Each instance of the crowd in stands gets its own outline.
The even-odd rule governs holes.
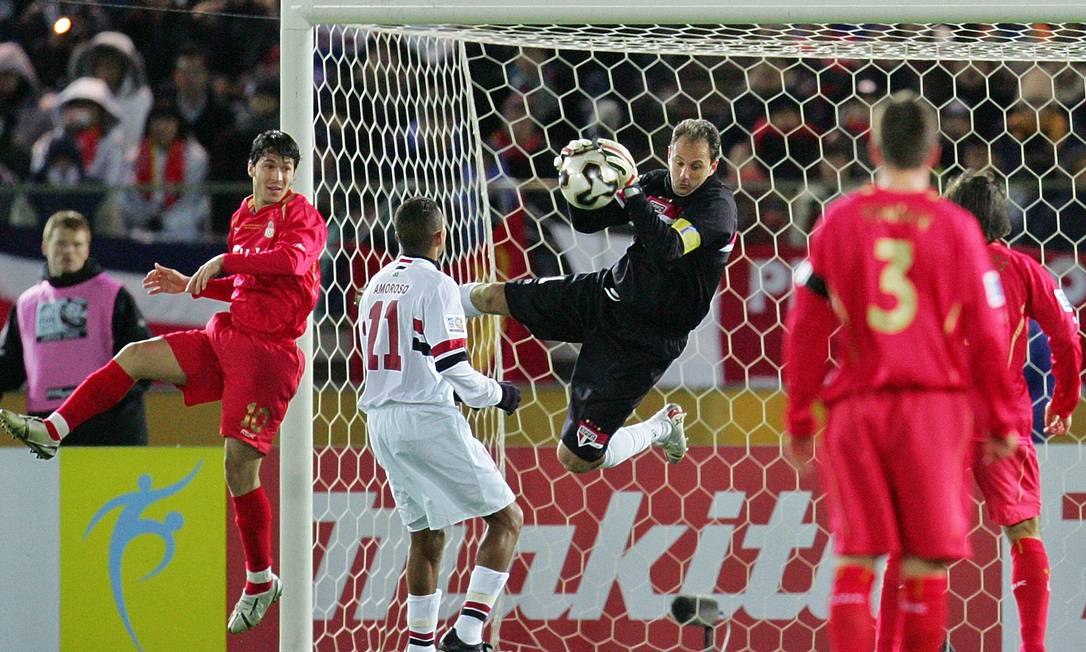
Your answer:
[[[1015,241],[1065,251],[1086,241],[1086,66],[1082,62],[1068,63],[786,59],[704,59],[692,66],[688,58],[599,53],[590,59],[572,53],[487,46],[477,62],[505,62],[492,76],[491,105],[499,109],[489,117],[487,143],[498,155],[501,177],[552,176],[549,154],[569,137],[568,124],[585,125],[584,134],[617,137],[648,167],[665,164],[667,124],[699,115],[712,119],[722,131],[725,162],[720,171],[737,190],[745,243],[788,241],[799,246],[828,199],[871,179],[873,168],[866,149],[871,107],[888,93],[908,88],[924,95],[939,111],[943,150],[935,171],[943,184],[967,168],[992,168],[1009,180],[1012,201],[1017,207]]]
[[[168,241],[195,241],[222,234],[239,199],[239,192],[211,196],[203,182],[246,182],[245,164],[251,139],[260,131],[278,125],[278,3],[274,0],[152,0],[133,7],[10,1],[0,2],[0,182],[26,184],[27,192],[0,194],[0,219],[37,229],[57,209],[76,209],[91,218],[95,233]]]
[[[521,209],[538,218],[554,214],[552,157],[565,142],[577,136],[609,136],[626,144],[645,169],[665,164],[667,126],[697,115],[712,119],[723,133],[721,174],[737,189],[744,242],[801,244],[826,201],[872,178],[866,145],[871,105],[889,92],[911,87],[938,107],[944,143],[937,171],[942,183],[966,167],[992,167],[1008,178],[1019,242],[1067,250],[1086,240],[1086,63],[704,58],[692,65],[687,57],[565,51],[472,44],[466,49],[474,88],[465,92],[452,45],[337,28],[318,36],[317,202],[337,226],[372,225],[388,207],[374,187],[396,182],[425,164],[434,178],[471,180],[476,161],[468,140],[481,136],[492,205],[504,216]],[[153,239],[196,240],[223,234],[239,192],[212,194],[199,182],[245,182],[245,153],[254,134],[278,125],[278,0],[150,0],[142,4],[156,10],[0,0],[0,181],[36,183],[38,191],[0,195],[0,220],[36,227],[57,208],[73,208],[93,217],[95,231]],[[478,125],[465,122],[466,110],[427,109],[426,97],[454,104],[474,100]],[[96,191],[60,194],[47,188],[89,183]],[[62,34],[55,29],[63,12],[72,22]]]

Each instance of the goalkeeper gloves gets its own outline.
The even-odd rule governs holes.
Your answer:
[[[636,182],[638,177],[637,166],[630,152],[626,147],[614,140],[603,138],[596,139],[597,148],[604,154],[605,161],[617,174],[620,188],[624,188]]]
[[[499,381],[499,385],[501,388],[501,398],[496,407],[506,412],[507,415],[512,415],[519,406],[521,399],[521,393],[519,389],[515,384],[507,382]]]

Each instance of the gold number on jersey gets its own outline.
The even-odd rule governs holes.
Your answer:
[[[887,262],[879,278],[880,291],[895,298],[897,304],[892,310],[885,310],[873,304],[869,304],[867,310],[867,323],[873,330],[888,334],[895,334],[907,328],[914,321],[917,311],[917,295],[915,286],[905,275],[914,263],[914,247],[911,241],[886,238],[880,238],[875,241],[874,254],[876,259]]]

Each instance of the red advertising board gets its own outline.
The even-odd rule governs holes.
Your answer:
[[[519,448],[507,450],[506,471],[525,513],[525,524],[506,594],[496,606],[502,650],[699,650],[700,632],[682,628],[666,616],[671,600],[678,594],[710,594],[718,600],[730,627],[728,650],[826,650],[824,619],[832,572],[824,500],[815,480],[799,480],[774,447],[697,447],[683,464],[668,467],[657,454],[647,454],[629,464],[586,476],[571,476],[558,465],[552,448]],[[325,449],[317,454],[315,585],[314,625],[317,650],[397,650],[405,648],[402,571],[408,542],[381,472],[365,449]],[[957,649],[998,649],[1001,632],[996,618],[1001,582],[993,529],[979,526],[972,540],[981,565],[961,564],[952,574],[951,620]],[[481,532],[476,524],[449,528],[446,562],[440,581],[444,592],[439,633],[450,625],[464,599],[471,558]]]

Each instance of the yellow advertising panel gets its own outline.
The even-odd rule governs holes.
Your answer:
[[[225,618],[226,512],[221,447],[209,448],[74,448],[62,450],[60,488],[60,552],[61,650],[189,650],[212,651],[225,649]]]

